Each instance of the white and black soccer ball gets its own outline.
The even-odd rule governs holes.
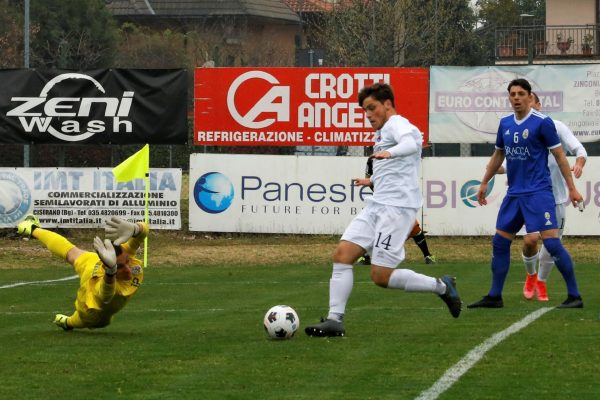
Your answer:
[[[274,339],[288,339],[294,336],[300,325],[300,321],[297,313],[292,307],[285,305],[276,305],[268,310],[264,317],[264,326],[265,330],[270,337]]]

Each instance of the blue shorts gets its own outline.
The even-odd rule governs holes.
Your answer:
[[[524,224],[527,232],[539,232],[554,229],[558,229],[553,192],[542,192],[534,194],[517,196],[505,196],[499,210],[496,225],[496,229],[510,233],[517,233]]]

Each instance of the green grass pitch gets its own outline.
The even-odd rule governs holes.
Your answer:
[[[368,268],[355,266],[355,284],[346,315],[346,338],[309,338],[302,328],[326,314],[331,266],[327,264],[228,266],[204,266],[200,264],[147,268],[144,285],[126,308],[118,314],[108,328],[92,331],[63,332],[50,323],[56,312],[71,313],[77,284],[75,280],[0,289],[0,398],[37,399],[321,399],[414,399],[476,346],[541,307],[558,305],[565,297],[565,287],[557,269],[552,272],[549,283],[550,303],[523,300],[521,292],[525,269],[514,261],[504,291],[505,308],[494,310],[469,310],[464,307],[460,319],[452,319],[442,301],[434,295],[381,289],[370,282]],[[599,373],[600,357],[600,291],[598,285],[598,264],[579,264],[576,271],[586,307],[580,310],[552,310],[497,345],[439,398],[444,399],[600,399]],[[406,267],[430,275],[454,274],[465,305],[479,299],[490,288],[489,264],[443,263],[431,266],[413,262]],[[268,339],[262,327],[263,314],[274,304],[290,304],[299,314],[301,327],[294,338],[282,342]],[[12,269],[0,271],[0,286],[22,281],[43,281],[73,275],[71,270],[58,262],[43,269]]]

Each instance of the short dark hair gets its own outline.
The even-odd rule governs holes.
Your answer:
[[[358,95],[358,104],[362,107],[365,99],[372,96],[373,98],[382,103],[386,100],[390,100],[392,104],[392,107],[395,107],[394,94],[392,89],[390,85],[386,83],[376,83],[369,86],[363,87],[360,91]]]
[[[518,78],[511,81],[508,86],[507,90],[508,90],[509,93],[511,89],[513,86],[519,86],[526,90],[530,95],[532,89],[530,84],[526,79],[522,78]]]
[[[113,242],[113,246],[115,250],[115,253],[117,257],[121,255],[123,251],[121,245],[115,245]]]
[[[533,91],[531,91],[531,93],[534,97],[534,99],[536,103],[540,103],[540,100],[537,94]]]

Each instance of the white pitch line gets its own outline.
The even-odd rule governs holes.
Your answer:
[[[51,280],[37,281],[21,282],[5,285],[0,286],[0,289],[14,288],[15,287],[33,284],[38,284],[49,283],[65,281],[72,280],[78,278],[78,275],[74,275],[72,276],[67,277]]]
[[[422,392],[415,400],[432,400],[436,399],[456,382],[486,354],[491,349],[508,337],[524,328],[547,312],[553,309],[552,307],[544,307],[528,315],[524,318],[502,331],[495,334],[479,345],[474,348],[464,357],[453,366],[446,371],[443,376],[428,389]]]

